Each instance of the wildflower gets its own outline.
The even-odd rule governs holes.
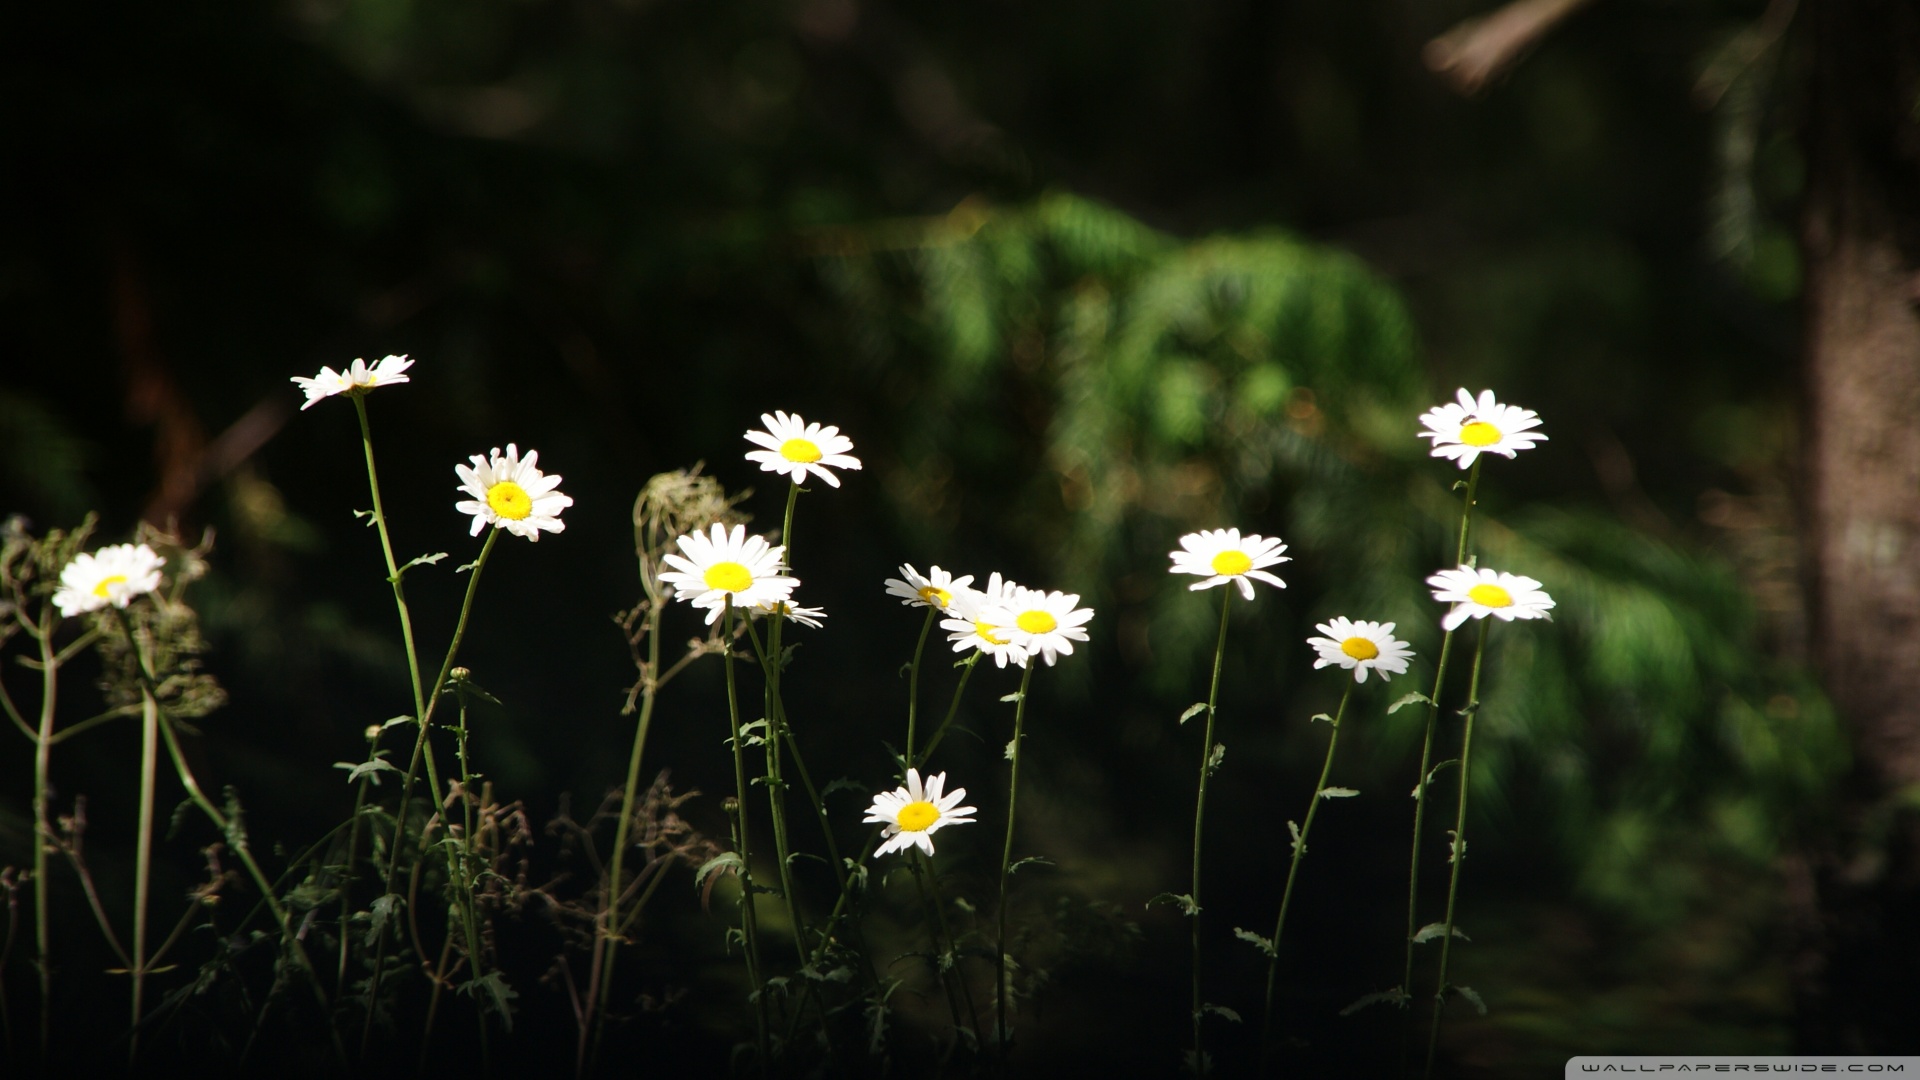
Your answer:
[[[1088,641],[1087,633],[1083,627],[1094,615],[1092,608],[1075,608],[1080,598],[1077,594],[1021,588],[1015,595],[1009,607],[1014,616],[1012,640],[1031,655],[1042,655],[1050,667],[1054,664],[1057,654],[1072,654],[1072,641]]]
[[[156,590],[160,583],[159,569],[167,561],[145,544],[120,544],[77,555],[60,573],[60,586],[52,598],[64,618],[92,611],[110,604],[124,610],[136,596]]]
[[[1540,587],[1542,583],[1529,577],[1462,566],[1456,569],[1442,570],[1427,579],[1436,600],[1457,605],[1442,619],[1443,629],[1451,631],[1470,618],[1483,618],[1492,615],[1504,620],[1550,618],[1548,612],[1556,604]]]
[[[903,564],[899,567],[903,579],[888,579],[886,583],[888,595],[900,597],[905,606],[929,607],[944,610],[950,608],[957,594],[965,592],[973,579],[971,574],[956,579],[936,565],[931,567],[928,575],[923,576],[910,564]]]
[[[765,449],[750,451],[745,455],[747,460],[759,463],[762,470],[787,475],[795,483],[803,483],[808,473],[816,475],[833,487],[840,487],[839,481],[830,468],[862,469],[861,462],[847,453],[853,446],[851,440],[840,434],[837,427],[805,423],[799,415],[777,411],[760,416],[766,430],[748,430],[744,438]]]
[[[1497,453],[1512,459],[1518,450],[1529,449],[1536,441],[1546,441],[1546,436],[1529,430],[1541,424],[1537,414],[1531,410],[1499,404],[1491,390],[1483,390],[1477,401],[1462,387],[1458,392],[1457,402],[1440,405],[1421,416],[1421,421],[1429,430],[1418,434],[1434,441],[1431,456],[1456,459],[1462,469],[1470,467],[1480,453]]]
[[[1010,660],[1017,666],[1025,665],[1030,656],[1030,651],[1016,641],[1012,627],[1017,615],[1008,607],[1014,596],[1022,587],[1004,579],[996,572],[991,574],[986,589],[954,592],[950,611],[954,617],[941,620],[941,627],[949,632],[948,639],[956,653],[972,648],[992,656],[997,666],[1005,667]]]
[[[565,530],[558,513],[573,504],[573,498],[557,491],[561,476],[544,474],[536,467],[538,452],[530,450],[522,460],[516,445],[510,442],[504,455],[496,446],[487,458],[471,454],[471,467],[455,465],[455,473],[463,483],[459,490],[473,498],[456,502],[456,511],[473,515],[471,535],[477,536],[490,524],[537,543],[541,531],[558,533]]]
[[[664,554],[663,562],[674,569],[661,572],[660,579],[674,589],[676,598],[689,601],[693,606],[707,610],[706,622],[710,625],[717,621],[730,598],[734,607],[750,610],[758,605],[786,601],[799,581],[783,573],[784,546],[771,546],[763,536],[747,534],[744,525],[735,524],[730,532],[721,523],[714,523],[706,534],[697,531],[676,538],[680,552]]]
[[[1189,586],[1191,591],[1198,591],[1231,581],[1238,586],[1245,599],[1251,601],[1254,595],[1251,579],[1256,579],[1280,588],[1285,588],[1285,582],[1262,568],[1291,560],[1281,554],[1288,546],[1278,539],[1252,535],[1242,538],[1238,529],[1215,529],[1188,534],[1179,540],[1182,550],[1170,552],[1172,564],[1169,572],[1199,575],[1207,579]]]
[[[763,617],[779,613],[785,620],[816,629],[822,628],[821,620],[827,616],[823,609],[796,606],[785,600],[767,600],[754,605],[749,613],[754,617]]]
[[[363,359],[357,359],[339,372],[324,366],[314,378],[290,377],[306,395],[307,400],[301,407],[303,411],[322,399],[342,393],[361,392],[378,386],[409,382],[409,377],[403,373],[415,362],[402,355],[389,355],[369,367]]]
[[[1308,643],[1321,655],[1313,667],[1317,670],[1334,664],[1354,672],[1355,682],[1365,683],[1369,670],[1377,670],[1383,681],[1389,681],[1392,675],[1406,673],[1413,653],[1406,643],[1393,638],[1394,622],[1352,621],[1344,617],[1338,617],[1315,627],[1328,636],[1309,638]]]
[[[976,808],[958,805],[965,796],[964,787],[942,795],[946,779],[945,772],[930,777],[923,788],[919,772],[909,768],[904,786],[876,795],[865,819],[865,823],[884,823],[885,840],[875,852],[878,856],[917,845],[928,855],[935,853],[930,834],[949,824],[971,823]]]

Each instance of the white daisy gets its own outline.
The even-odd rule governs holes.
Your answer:
[[[1251,601],[1254,595],[1251,579],[1257,579],[1282,589],[1286,583],[1262,568],[1291,560],[1281,554],[1288,546],[1276,538],[1265,538],[1254,533],[1242,538],[1238,529],[1216,529],[1187,534],[1179,540],[1182,550],[1170,552],[1172,564],[1169,572],[1199,575],[1207,579],[1190,586],[1190,591],[1198,591],[1231,581],[1237,584],[1245,599]]]
[[[823,628],[820,620],[827,616],[822,608],[801,607],[784,600],[768,600],[754,605],[749,614],[754,617],[763,617],[778,613],[786,620],[815,629]]]
[[[1440,405],[1419,417],[1428,430],[1418,435],[1435,440],[1431,456],[1456,459],[1462,469],[1470,467],[1480,453],[1497,453],[1513,459],[1517,451],[1529,448],[1539,441],[1546,441],[1547,436],[1531,431],[1541,423],[1535,411],[1497,403],[1492,390],[1483,390],[1477,400],[1463,388],[1458,390],[1457,402]]]
[[[52,598],[64,618],[96,610],[110,604],[124,610],[136,596],[156,590],[161,581],[159,569],[167,561],[145,544],[120,544],[77,555],[60,573],[60,586]]]
[[[324,398],[347,392],[364,391],[378,386],[410,382],[409,377],[403,373],[415,362],[402,355],[389,355],[369,367],[364,359],[357,359],[339,372],[324,366],[316,376],[311,378],[290,377],[306,395],[307,400],[301,407],[303,411]]]
[[[905,606],[929,607],[945,610],[951,606],[957,594],[967,591],[973,579],[972,574],[956,578],[936,565],[931,567],[929,574],[923,576],[910,564],[902,564],[899,569],[904,579],[888,579],[886,583],[888,595],[900,597]]]
[[[562,478],[558,475],[543,474],[536,466],[539,454],[531,449],[522,460],[516,445],[510,442],[504,455],[496,446],[487,457],[470,455],[471,466],[455,465],[455,471],[462,484],[459,490],[473,498],[456,502],[457,512],[474,515],[470,534],[476,536],[490,524],[537,543],[541,531],[558,533],[565,529],[559,514],[575,500],[556,490]]]
[[[876,851],[876,855],[883,855],[917,845],[928,855],[935,853],[930,834],[949,824],[971,823],[976,808],[958,805],[965,796],[965,788],[957,788],[949,794],[941,794],[947,777],[944,772],[930,777],[923,788],[918,770],[908,769],[905,786],[875,795],[864,822],[885,824],[885,840]]]
[[[1492,615],[1504,620],[1547,618],[1555,603],[1540,587],[1542,583],[1529,577],[1461,566],[1456,569],[1442,570],[1427,579],[1436,600],[1457,605],[1441,620],[1443,629],[1451,631],[1470,618],[1483,618]]]
[[[771,546],[763,536],[747,534],[744,525],[735,524],[730,532],[721,523],[713,523],[708,533],[695,532],[676,538],[680,553],[666,553],[662,560],[673,569],[660,573],[660,580],[673,587],[676,598],[689,601],[693,606],[707,610],[706,621],[710,625],[718,620],[730,597],[734,607],[747,609],[788,600],[799,580],[783,574],[784,546]]]
[[[787,475],[796,483],[803,483],[808,473],[816,475],[833,487],[840,487],[839,481],[830,468],[862,469],[861,462],[847,453],[853,446],[851,440],[840,434],[836,426],[805,423],[800,416],[777,411],[760,416],[766,430],[750,430],[744,434],[749,441],[766,449],[747,452],[746,459],[760,464],[762,470]]]
[[[1009,606],[1015,594],[1022,591],[1022,587],[1004,579],[996,572],[991,574],[985,590],[968,589],[954,593],[949,611],[954,617],[942,619],[940,626],[946,631],[954,652],[959,653],[972,648],[992,656],[997,666],[1004,667],[1011,661],[1015,666],[1024,666],[1031,653],[1016,641],[1012,626],[1017,616]]]
[[[1053,665],[1058,654],[1072,654],[1072,641],[1088,641],[1084,624],[1094,616],[1093,608],[1075,608],[1080,599],[1077,594],[1021,588],[1008,606],[1013,615],[1013,641],[1030,654],[1042,655],[1049,666]]]
[[[1309,638],[1308,643],[1321,655],[1314,666],[1316,670],[1335,664],[1354,672],[1355,682],[1364,683],[1370,669],[1377,670],[1383,681],[1390,681],[1392,674],[1405,674],[1413,653],[1406,643],[1393,638],[1394,622],[1352,621],[1344,617],[1338,617],[1315,627],[1328,636]]]

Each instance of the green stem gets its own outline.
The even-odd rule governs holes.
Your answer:
[[[951,930],[942,900],[942,891],[938,874],[932,859],[921,854],[934,902],[934,909],[939,929],[947,944],[947,954],[951,959],[951,969],[954,980],[958,985],[967,1008],[973,1034],[977,1044],[979,1029],[979,1016],[970,987],[960,966],[959,942]]]
[[[911,763],[915,758],[917,723],[918,682],[924,647],[940,609],[930,603],[909,669],[909,710],[907,728],[905,759]]]
[[[1219,683],[1222,669],[1232,587],[1222,589],[1221,613],[1207,706],[1194,818],[1190,894],[1191,906],[1191,1019],[1194,1075],[1205,1076],[1208,1072],[1203,1040],[1204,1001],[1202,996],[1201,899],[1202,849],[1204,812],[1209,779],[1213,771],[1212,759]]]
[[[1429,776],[1442,696],[1453,642],[1453,630],[1444,633],[1435,673],[1433,687],[1429,696],[1421,762],[1415,790],[1416,805],[1410,861],[1407,921],[1405,939],[1405,965],[1400,989],[1402,1002],[1411,1001],[1414,957],[1414,938],[1418,925],[1417,916],[1421,853]],[[1468,480],[1457,539],[1455,566],[1466,564],[1472,514],[1475,504],[1483,455],[1476,458]]]
[[[908,866],[915,883],[917,893],[928,916],[929,933],[932,939],[934,973],[946,998],[954,1031],[953,1040],[958,1041],[961,1021],[960,1006],[946,966],[950,955],[948,940],[936,928],[944,925],[944,915],[940,911],[937,895],[930,893],[924,874],[924,864],[927,860],[923,852],[914,847],[908,854]]]
[[[1465,826],[1468,804],[1471,744],[1475,717],[1480,706],[1479,687],[1489,622],[1484,616],[1480,621],[1467,704],[1463,710],[1465,721],[1459,771],[1460,779],[1456,821],[1451,847],[1451,869],[1434,1011],[1432,1019],[1424,1073],[1428,1078],[1432,1075],[1442,1014],[1448,988],[1447,975],[1451,943],[1455,935],[1455,913],[1458,887],[1465,855]]]
[[[920,751],[917,760],[909,755],[909,761],[912,766],[923,771],[925,765],[954,722],[966,685],[983,653],[975,649],[961,665],[962,673],[946,715],[925,748]]]
[[[1300,864],[1307,848],[1309,834],[1329,778],[1340,728],[1357,682],[1349,679],[1334,717],[1325,761],[1298,838],[1294,843],[1290,869],[1287,877],[1271,943],[1272,949],[1266,986],[1265,1007],[1262,1031],[1262,1055],[1264,1060],[1271,1046],[1278,964],[1278,953]]]
[[[356,795],[345,858],[342,863],[341,907],[336,978],[335,999],[340,998],[345,993],[352,935],[348,932],[353,908],[352,888],[359,841],[370,784],[370,774],[361,777],[356,786]],[[380,729],[376,728],[374,736],[369,741],[369,761],[373,760],[378,747]]]
[[[40,987],[39,1045],[42,1062],[49,1064],[52,1006],[51,991],[52,971],[47,854],[55,840],[49,812],[50,763],[57,692],[57,664],[53,657],[52,636],[55,623],[50,605],[43,605],[41,620],[35,634],[41,653],[42,694],[38,733],[35,743],[35,787],[34,804],[36,835],[34,846],[34,886],[37,963]]]
[[[1015,833],[1020,754],[1029,688],[1034,665],[1031,656],[1024,667],[1020,689],[1017,696],[1014,735],[1008,751],[1011,763],[1008,797],[1007,827],[1002,860],[999,868],[996,940],[996,1044],[1003,1063],[1008,1059],[1010,1040],[1007,1024],[1006,929],[1007,907],[1007,888]]]
[[[461,770],[461,803],[464,831],[455,850],[469,968],[469,981],[477,981],[484,976],[484,949],[473,886],[478,864],[474,851],[476,828],[474,813],[474,775],[470,767],[469,748],[468,709],[465,694],[461,693],[458,707],[457,752]],[[476,995],[475,1000],[479,1013],[480,1035],[483,1051],[487,1037],[487,1018],[482,996]],[[483,1053],[483,1065],[490,1064]]]
[[[771,1068],[768,1049],[768,1006],[765,984],[761,976],[754,889],[750,867],[751,851],[746,799],[747,786],[733,652],[730,644],[724,656],[725,681],[727,689],[732,750],[736,780],[736,794],[733,811],[735,849],[741,857],[740,876],[742,884],[742,929],[745,940],[745,951],[753,993],[761,1071],[766,1074]],[[723,609],[723,618],[730,630],[734,617],[746,618],[733,610],[730,593]]]
[[[140,786],[136,848],[136,865],[133,933],[131,1015],[128,1052],[128,1069],[133,1070],[138,1057],[140,1025],[143,1009],[144,981],[148,966],[147,935],[151,874],[152,830],[157,761],[159,714],[158,705],[150,692],[142,687],[142,736]]]

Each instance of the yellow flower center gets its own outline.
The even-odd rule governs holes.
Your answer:
[[[1218,553],[1211,561],[1211,566],[1216,574],[1226,576],[1237,576],[1245,573],[1252,568],[1251,558],[1242,551],[1230,549]]]
[[[93,589],[93,593],[97,598],[110,599],[110,587],[127,583],[128,579],[125,575],[110,575],[100,580]]]
[[[791,438],[782,443],[779,453],[788,460],[799,463],[810,463],[820,461],[824,455],[816,443],[803,438]]]
[[[1492,445],[1500,441],[1502,434],[1498,428],[1483,420],[1475,420],[1463,426],[1459,434],[1459,441],[1467,445],[1477,447],[1484,447]]]
[[[910,803],[900,809],[895,819],[899,827],[902,831],[921,832],[927,829],[940,818],[940,811],[933,803],[923,800]]]
[[[1472,587],[1468,592],[1468,598],[1473,602],[1487,608],[1503,608],[1512,605],[1514,601],[1507,589],[1497,585],[1483,583]]]
[[[975,633],[989,643],[997,645],[1003,645],[1008,643],[1007,639],[995,636],[994,631],[998,628],[992,624],[976,621],[974,625]]]
[[[752,576],[749,570],[742,564],[730,561],[724,561],[715,564],[706,571],[703,576],[704,583],[710,588],[717,589],[732,593],[744,591],[752,585]]]
[[[523,520],[532,513],[532,500],[526,490],[515,482],[508,480],[495,483],[487,490],[487,504],[498,517],[510,520]]]
[[[1355,636],[1345,639],[1341,644],[1341,649],[1344,654],[1356,660],[1362,661],[1376,659],[1379,655],[1379,648],[1375,642],[1365,637]]]
[[[1043,634],[1057,629],[1057,620],[1049,613],[1042,610],[1031,610],[1022,613],[1017,617],[1016,624],[1022,631],[1031,634]]]
[[[952,599],[952,594],[949,590],[931,585],[922,587],[918,591],[919,598],[924,602],[932,606],[944,609],[949,605]]]

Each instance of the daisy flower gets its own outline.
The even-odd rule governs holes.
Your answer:
[[[1555,603],[1540,587],[1542,583],[1529,577],[1462,566],[1456,569],[1442,570],[1427,579],[1436,600],[1457,605],[1442,619],[1442,628],[1451,632],[1469,618],[1484,618],[1491,614],[1503,620],[1547,618]]]
[[[770,600],[760,602],[752,607],[750,614],[754,617],[763,617],[779,613],[785,620],[816,629],[822,628],[821,620],[827,616],[822,608],[801,607],[784,600]]]
[[[558,514],[574,503],[572,498],[557,491],[561,476],[544,474],[536,467],[538,452],[530,450],[522,460],[516,445],[510,442],[504,455],[496,446],[487,457],[470,455],[471,466],[455,465],[455,473],[462,482],[459,490],[473,498],[456,502],[457,512],[474,515],[470,535],[477,536],[490,524],[537,543],[541,531],[559,533],[565,528]]]
[[[1531,448],[1537,441],[1546,441],[1547,436],[1529,430],[1541,424],[1537,414],[1531,410],[1499,404],[1491,390],[1483,390],[1477,400],[1462,387],[1458,391],[1457,402],[1440,405],[1419,417],[1428,430],[1418,435],[1434,440],[1431,456],[1456,459],[1462,469],[1470,467],[1480,453],[1497,453],[1513,459],[1517,451]]]
[[[971,648],[992,656],[997,666],[1004,667],[1011,661],[1016,666],[1024,666],[1031,653],[1016,641],[1012,625],[1017,617],[1009,607],[1013,596],[1023,588],[1004,579],[996,572],[990,575],[986,589],[955,592],[949,610],[954,617],[943,619],[940,625],[946,631],[954,652],[959,653]]]
[[[907,773],[905,786],[875,795],[864,822],[885,824],[885,840],[876,851],[877,856],[917,846],[928,855],[935,853],[930,834],[947,825],[970,823],[977,808],[958,805],[965,796],[964,787],[943,795],[946,773],[930,776],[923,789],[920,773],[910,768]]]
[[[905,606],[949,609],[958,594],[966,591],[973,579],[971,574],[956,579],[936,565],[931,567],[928,575],[923,576],[910,564],[903,564],[899,567],[903,579],[888,579],[886,583],[888,595],[900,597]]]
[[[311,378],[290,377],[306,395],[307,400],[301,407],[303,411],[322,399],[342,393],[361,392],[378,386],[409,382],[409,377],[403,373],[415,362],[402,355],[389,355],[370,366],[361,358],[339,372],[324,366],[316,376]]]
[[[1080,599],[1077,594],[1021,588],[1014,596],[1008,608],[1014,616],[1011,628],[1013,641],[1031,655],[1042,655],[1049,666],[1053,665],[1058,654],[1072,654],[1072,641],[1088,641],[1084,625],[1095,614],[1092,608],[1075,608]]]
[[[1355,682],[1365,683],[1369,670],[1377,670],[1383,681],[1389,681],[1392,675],[1406,673],[1413,653],[1406,643],[1393,638],[1394,622],[1352,621],[1342,616],[1316,626],[1327,637],[1308,638],[1308,643],[1321,655],[1313,667],[1317,670],[1334,664],[1354,672]]]
[[[662,561],[673,569],[661,572],[659,579],[673,587],[676,598],[689,601],[693,606],[707,610],[706,624],[716,623],[730,598],[734,607],[749,609],[788,600],[799,580],[783,574],[784,546],[771,546],[763,536],[747,534],[744,525],[735,524],[730,532],[720,523],[713,523],[708,533],[695,532],[676,538],[680,553],[665,553]]]
[[[1188,534],[1179,540],[1182,550],[1170,552],[1172,564],[1169,572],[1199,575],[1207,579],[1190,586],[1190,591],[1199,591],[1231,581],[1237,585],[1246,600],[1252,601],[1254,592],[1251,579],[1256,579],[1280,588],[1286,587],[1284,581],[1262,569],[1291,559],[1281,554],[1288,546],[1276,538],[1265,538],[1254,533],[1242,538],[1238,529],[1215,529]]]
[[[160,568],[167,561],[145,544],[120,544],[77,555],[60,573],[60,586],[52,598],[64,618],[93,611],[110,604],[124,610],[137,595],[154,591],[160,584]]]
[[[795,484],[804,482],[808,472],[818,476],[831,486],[840,487],[839,481],[830,468],[862,469],[861,462],[847,453],[853,446],[851,440],[840,434],[837,427],[804,422],[799,415],[777,411],[760,416],[766,430],[748,430],[744,438],[765,449],[750,451],[745,455],[747,460],[759,463],[762,470],[787,475]]]

